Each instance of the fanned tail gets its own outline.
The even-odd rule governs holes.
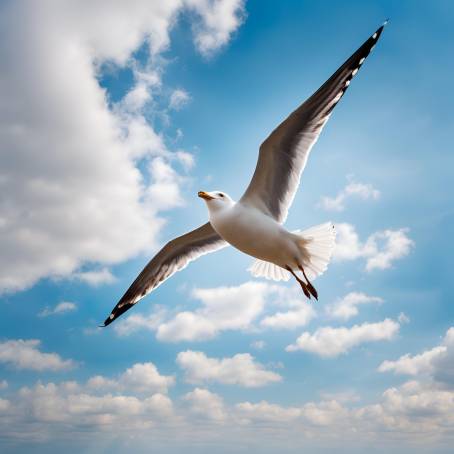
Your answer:
[[[248,269],[249,272],[255,277],[263,277],[269,280],[280,281],[288,281],[291,277],[290,273],[286,270],[274,264],[269,262],[256,259]]]
[[[312,280],[322,274],[326,269],[331,259],[335,244],[336,233],[334,225],[330,222],[328,222],[310,228],[303,231],[298,231],[292,232],[301,239],[301,246],[308,256],[302,264],[309,279]]]

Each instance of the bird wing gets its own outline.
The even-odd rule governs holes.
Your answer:
[[[161,284],[176,272],[184,268],[192,261],[208,253],[213,252],[228,245],[215,231],[209,222],[192,231],[172,240],[165,245],[145,267],[132,284],[114,308],[109,316],[104,322],[104,326],[108,325],[138,302],[141,299]]]
[[[385,22],[321,87],[273,131],[260,147],[257,165],[251,181],[240,201],[246,205],[254,206],[281,223],[285,221],[290,206],[293,200],[299,184],[301,174],[304,169],[311,149],[318,138],[333,109],[347,89],[352,79],[377,42],[387,22]]]

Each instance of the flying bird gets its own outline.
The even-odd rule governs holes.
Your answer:
[[[282,122],[260,146],[258,161],[251,182],[240,200],[236,202],[223,191],[199,191],[198,195],[206,202],[209,214],[209,222],[194,230],[168,242],[145,267],[113,309],[103,326],[107,326],[171,276],[201,256],[231,245],[256,259],[249,270],[254,276],[277,280],[288,280],[292,276],[297,280],[307,298],[318,298],[318,294],[311,281],[324,272],[330,260],[335,243],[335,227],[329,222],[301,231],[290,232],[283,226],[297,189],[310,152],[335,107],[348,88],[351,81],[377,42],[387,21],[364,43],[321,87]]]

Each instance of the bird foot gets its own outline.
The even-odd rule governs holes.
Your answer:
[[[304,268],[300,265],[298,265],[298,267],[302,272],[306,281],[306,286],[308,290],[314,297],[318,302],[318,293],[311,283],[310,282],[305,272]]]
[[[304,282],[300,281],[299,282],[303,291],[305,295],[308,299],[311,299],[311,293],[313,292],[309,292],[308,287]]]
[[[307,282],[306,286],[309,291],[314,297],[318,302],[318,293],[317,291],[310,282]]]

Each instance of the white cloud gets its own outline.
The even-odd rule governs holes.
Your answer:
[[[425,437],[429,434],[435,436],[448,433],[454,425],[454,392],[440,389],[431,385],[415,381],[410,381],[397,388],[390,388],[385,391],[381,402],[357,409],[353,414],[356,421],[363,425],[365,430],[372,430],[377,433],[390,431],[398,434],[410,436],[413,440],[417,437]]]
[[[243,422],[248,421],[280,422],[285,423],[294,420],[300,416],[302,412],[300,408],[290,407],[285,407],[275,404],[271,404],[266,401],[262,401],[258,403],[244,402],[236,404],[235,408],[238,413],[238,416]]]
[[[294,309],[284,312],[280,311],[261,320],[260,325],[263,327],[267,327],[277,329],[294,329],[294,328],[307,325],[315,316],[315,311],[309,303],[300,299],[301,300],[294,300],[287,303]]]
[[[381,372],[393,372],[396,374],[401,374],[420,377],[423,376],[428,376],[439,384],[454,389],[454,368],[453,364],[454,356],[454,327],[450,327],[447,331],[440,345],[416,355],[405,354],[395,361],[386,360],[377,368]]]
[[[380,298],[367,295],[361,292],[350,292],[342,298],[332,304],[327,306],[326,311],[330,317],[343,320],[347,320],[357,315],[358,313],[358,306],[360,305],[372,303],[381,303],[384,301]]]
[[[191,10],[197,49],[205,55],[226,44],[241,21],[242,1],[176,0],[163,1],[137,0],[128,3],[107,1],[77,2],[70,0],[58,2],[3,2],[0,8],[0,58],[2,62],[0,78],[0,96],[2,100],[0,140],[0,191],[3,195],[0,211],[0,292],[25,289],[44,277],[67,277],[88,263],[107,264],[117,263],[158,246],[157,236],[164,222],[157,210],[165,210],[182,202],[178,189],[184,180],[168,171],[171,164],[183,155],[169,151],[162,135],[145,120],[143,108],[153,105],[153,92],[160,89],[162,69],[158,54],[169,47],[171,30],[180,14]],[[98,80],[105,62],[114,67],[128,67],[133,70],[135,82],[122,102],[112,106]],[[134,61],[133,54],[145,42],[153,56],[147,63]],[[142,175],[138,165],[138,158],[147,158],[152,164]],[[158,191],[170,189],[172,196],[166,202]],[[148,202],[158,200],[160,205],[151,211]],[[93,275],[79,274],[80,278],[93,279]],[[163,174],[176,179],[163,181]]]
[[[375,323],[365,323],[361,325],[355,325],[350,328],[343,327],[335,328],[329,326],[318,328],[313,335],[306,331],[297,339],[295,344],[287,345],[286,351],[294,351],[301,350],[313,353],[323,357],[334,357],[347,352],[354,347],[366,343],[393,339],[399,329],[399,324],[393,320],[385,319],[384,321]]]
[[[186,394],[183,398],[186,402],[190,404],[190,411],[200,417],[210,419],[216,421],[222,421],[226,419],[226,413],[223,400],[220,396],[205,389],[199,388],[195,388],[194,390]]]
[[[72,360],[63,360],[57,353],[44,353],[39,350],[40,341],[36,339],[26,340],[19,339],[17,340],[11,340],[0,342],[0,363],[4,363],[9,364],[18,369],[26,369],[39,371],[50,370],[54,371],[65,370],[75,367],[75,362]]]
[[[103,268],[98,270],[84,271],[77,272],[72,274],[73,278],[81,281],[93,286],[97,286],[103,284],[107,284],[115,282],[115,277],[108,268]]]
[[[153,363],[149,362],[147,363],[137,363],[123,373],[116,379],[110,379],[99,375],[90,378],[87,383],[87,387],[94,389],[101,389],[105,391],[110,389],[123,390],[132,390],[136,393],[153,393],[151,392],[167,393],[168,388],[174,385],[175,381],[175,377],[161,375]]]
[[[262,312],[268,295],[273,291],[273,287],[265,283],[257,282],[247,282],[237,287],[221,287],[209,289],[194,289],[193,296],[203,302],[203,307],[193,312],[186,311],[178,313],[173,319],[159,325],[157,332],[158,340],[174,342],[202,340],[212,338],[221,331],[228,330],[246,329]]]
[[[403,324],[405,323],[409,323],[410,321],[409,317],[403,312],[401,312],[400,314],[399,312],[398,319],[399,323]]]
[[[133,314],[125,318],[119,320],[118,323],[114,325],[114,329],[116,333],[122,336],[130,335],[136,331],[144,329],[150,331],[155,331],[161,323],[162,323],[167,312],[166,309],[155,305],[154,309],[149,315]]]
[[[169,107],[175,110],[179,110],[183,107],[190,101],[190,97],[189,95],[185,90],[181,89],[177,89],[172,92],[172,93],[170,97]]]
[[[266,344],[266,342],[262,340],[258,340],[256,341],[255,341],[250,344],[251,348],[258,349],[256,350],[261,350],[265,348]]]
[[[223,331],[230,330],[247,330],[263,328],[288,329],[306,325],[315,315],[315,309],[301,297],[299,289],[292,288],[256,281],[249,281],[238,286],[203,289],[196,289],[192,291],[192,296],[202,302],[202,306],[193,311],[182,311],[170,318],[165,310],[160,309],[148,316],[133,315],[120,322],[116,329],[119,335],[130,334],[141,329],[145,329],[156,332],[158,340],[169,342],[190,341],[199,341],[213,338]],[[263,315],[266,304],[288,308],[289,310],[273,313],[258,321],[259,316]]]
[[[340,212],[344,210],[346,200],[353,197],[357,197],[363,200],[377,200],[380,196],[380,192],[370,184],[366,184],[350,181],[334,198],[328,197],[322,197],[320,204],[325,210],[336,211]]]
[[[371,271],[375,269],[386,269],[391,267],[395,261],[408,255],[414,246],[414,242],[407,236],[408,229],[404,228],[397,230],[388,230],[378,231],[369,236],[363,244],[360,240],[354,226],[346,223],[336,224],[336,246],[334,251],[333,258],[338,261],[342,261],[355,260],[359,258],[366,258],[366,271]]]
[[[266,370],[262,364],[255,362],[253,357],[249,353],[237,354],[230,358],[224,358],[220,359],[208,357],[202,352],[188,350],[184,352],[180,352],[177,357],[177,363],[185,372],[185,378],[187,382],[197,384],[205,382],[217,382],[225,384],[235,384],[247,387],[259,387],[270,383],[282,381],[282,377],[278,374],[274,372]]]
[[[0,390],[3,390],[8,388],[8,382],[5,380],[1,380],[0,383]]]
[[[430,373],[434,373],[434,365],[433,363],[435,359],[445,354],[447,349],[445,346],[439,346],[414,356],[408,354],[401,356],[397,361],[390,361],[386,360],[379,366],[378,370],[381,372],[385,372],[392,371],[397,374],[402,374],[418,376],[421,374]]]
[[[223,46],[229,41],[231,35],[242,23],[244,16],[244,0],[227,0],[223,1],[203,0],[185,0],[190,8],[194,8],[196,12],[200,15],[201,21],[193,25],[193,29],[195,42],[198,49],[203,55],[208,56],[212,55],[214,51]]]
[[[39,317],[46,317],[52,315],[64,314],[64,313],[76,311],[77,307],[74,303],[70,302],[62,302],[57,304],[54,308],[47,307],[45,308],[40,312],[38,314]]]
[[[333,427],[336,421],[344,420],[348,417],[348,413],[340,403],[335,400],[331,400],[329,401],[323,401],[319,403],[310,402],[304,405],[302,409],[302,415],[308,422],[317,426],[322,426]]]
[[[441,344],[447,348],[446,354],[434,359],[434,369],[433,378],[444,387],[454,390],[454,327],[452,327],[447,330],[447,332]]]
[[[138,429],[143,430],[148,430],[161,420],[169,419],[173,413],[172,402],[167,396],[157,393],[143,399],[130,395],[96,394],[74,382],[65,382],[58,384],[51,383],[43,384],[39,383],[32,387],[25,387],[20,390],[16,402],[16,411],[29,416],[22,424],[40,425],[42,433],[69,426],[75,428],[83,426],[92,431],[101,431],[114,428],[116,432]],[[30,427],[30,431],[34,430]]]
[[[107,432],[115,431],[116,442],[120,450],[125,443],[132,450],[138,440],[143,440],[148,450],[151,441],[156,448],[164,438],[166,448],[187,446],[190,439],[202,444],[213,442],[224,445],[234,440],[242,443],[247,441],[248,448],[258,452],[263,451],[263,439],[269,452],[276,452],[282,447],[283,440],[294,448],[308,449],[312,440],[329,440],[330,450],[340,442],[348,449],[348,443],[368,446],[380,439],[384,446],[403,446],[399,443],[408,443],[413,450],[416,442],[425,442],[429,452],[437,452],[434,440],[448,440],[454,425],[454,392],[431,382],[410,381],[400,386],[387,389],[377,401],[361,406],[356,396],[349,393],[347,397],[324,398],[320,401],[299,402],[301,396],[288,405],[263,400],[256,402],[248,401],[226,404],[221,396],[203,388],[196,388],[182,396],[183,405],[174,406],[169,397],[159,392],[137,396],[134,382],[128,387],[114,389],[115,393],[107,392],[106,388],[72,382],[38,384],[10,393],[7,399],[0,399],[1,436],[12,435],[19,441],[53,443],[57,432],[59,441],[70,440],[84,446],[84,441],[98,435],[104,440]],[[104,379],[116,383],[116,379]],[[251,440],[260,440],[253,445]]]

